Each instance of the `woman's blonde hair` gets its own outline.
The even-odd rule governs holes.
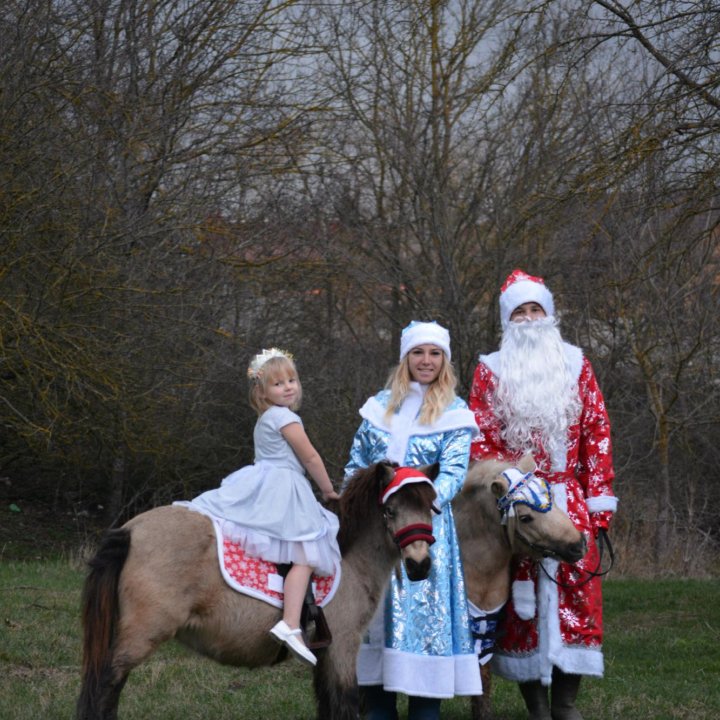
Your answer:
[[[284,356],[277,356],[269,359],[249,378],[250,382],[249,401],[251,406],[260,415],[273,405],[267,398],[266,391],[267,385],[279,379],[286,379],[292,377],[297,378],[298,392],[297,399],[290,409],[294,411],[300,407],[302,396],[302,388],[294,362],[291,358]]]
[[[443,351],[443,359],[440,371],[437,378],[429,385],[424,398],[419,418],[420,423],[424,425],[431,425],[435,423],[456,397],[455,389],[457,385],[457,379],[452,364]],[[405,355],[398,365],[391,371],[386,386],[391,391],[390,400],[385,415],[385,419],[388,423],[391,418],[400,408],[409,391],[412,380],[409,368],[409,355]]]

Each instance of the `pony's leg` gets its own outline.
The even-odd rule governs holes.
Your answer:
[[[86,580],[83,593],[83,662],[81,690],[76,707],[76,717],[80,720],[114,720],[117,716],[117,708],[120,692],[125,682],[126,675],[117,676],[113,669],[113,648],[119,614],[118,597],[118,586],[121,573],[130,549],[130,536],[126,529],[115,529],[107,533],[97,553],[90,563],[90,572]]]
[[[138,665],[152,653],[159,643],[151,642],[140,642],[136,639],[125,639],[121,630],[118,634],[112,658],[102,671],[95,686],[90,690],[85,682],[82,690],[77,712],[77,720],[117,720],[120,695],[125,685],[131,670]]]
[[[128,675],[126,674],[115,683],[106,687],[104,698],[104,703],[105,711],[102,720],[117,720],[120,695],[123,688],[127,680]]]
[[[178,603],[173,608],[172,603],[176,599],[168,592],[162,602],[150,598],[152,587],[148,584],[138,583],[134,585],[125,582],[119,591],[122,612],[118,619],[110,653],[96,684],[98,701],[92,709],[82,714],[78,713],[78,720],[116,720],[120,695],[131,671],[149,657],[161,643],[171,638],[180,624]]]
[[[492,690],[491,673],[489,669],[489,663],[485,663],[480,668],[483,692],[483,694],[478,696],[471,696],[471,720],[494,720],[494,715],[492,709]]]
[[[147,608],[126,608],[119,627],[114,649],[112,666],[114,678],[117,682],[123,681],[132,670],[151,656],[161,644],[174,636],[181,623],[168,607],[156,607],[151,610]]]
[[[127,675],[114,680],[109,672],[105,672],[99,679],[99,683],[90,688],[86,680],[83,685],[76,709],[76,720],[117,720],[120,694],[127,680]]]
[[[360,720],[359,696],[355,670],[359,639],[350,643],[350,654],[344,651],[348,644],[344,637],[350,631],[342,628],[333,631],[333,641],[329,648],[318,652],[318,662],[314,674],[314,686],[317,703],[317,720]]]

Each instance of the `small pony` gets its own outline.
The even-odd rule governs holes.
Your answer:
[[[140,514],[118,529],[109,530],[91,563],[83,594],[83,646],[82,687],[77,706],[77,720],[116,720],[120,694],[131,670],[150,656],[161,643],[173,638],[222,664],[250,667],[270,665],[287,658],[287,649],[275,643],[268,630],[280,619],[281,609],[230,589],[220,574],[213,521],[203,515],[181,507],[165,506]],[[334,639],[328,648],[319,651],[313,678],[319,717],[325,720],[357,720],[359,713],[355,666],[361,637],[382,597],[393,568],[401,558],[411,579],[424,579],[430,571],[431,524],[435,491],[429,482],[399,483],[388,490],[396,475],[395,466],[382,461],[358,472],[334,508],[340,519],[339,545],[343,556],[340,586],[324,611]],[[420,468],[432,481],[438,474],[438,465]]]
[[[527,491],[532,495],[532,488],[527,488],[526,493],[517,494],[506,475],[509,468],[516,467],[523,473],[531,473],[536,466],[532,455],[526,455],[517,463],[495,460],[485,460],[471,463],[461,493],[453,500],[453,509],[463,561],[468,601],[489,618],[497,615],[510,596],[510,564],[514,554],[538,558],[549,557],[572,563],[576,562],[584,556],[587,548],[585,538],[561,509],[551,502],[544,505],[541,497],[535,502],[527,502]],[[481,664],[483,695],[471,697],[471,715],[474,720],[486,720],[492,717],[491,699],[491,678],[488,664]]]

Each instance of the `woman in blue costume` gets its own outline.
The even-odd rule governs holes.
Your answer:
[[[396,692],[409,695],[409,720],[438,720],[441,700],[458,695],[479,695],[482,691],[479,668],[470,631],[460,552],[451,507],[452,498],[462,489],[468,464],[471,439],[478,432],[474,418],[464,401],[455,395],[456,379],[452,366],[449,331],[434,322],[412,322],[402,332],[399,365],[392,371],[386,389],[369,399],[360,410],[362,422],[355,436],[345,471],[346,484],[355,471],[385,458],[408,467],[439,462],[441,471],[435,482],[440,512],[433,520],[432,572],[426,581],[410,582],[403,568],[400,579],[393,575],[387,592],[359,652],[357,674],[367,718],[371,720],[396,720]]]

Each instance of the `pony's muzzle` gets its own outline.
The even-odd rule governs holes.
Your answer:
[[[425,523],[416,523],[404,527],[393,534],[395,542],[403,554],[403,560],[408,578],[412,581],[424,580],[428,577],[431,566],[431,559],[429,553],[429,548],[435,541],[432,531],[432,525]]]
[[[543,556],[572,564],[579,561],[585,556],[588,547],[585,536],[581,534],[579,540],[575,542],[562,544],[547,548],[543,553]]]
[[[418,581],[426,579],[430,573],[431,565],[431,559],[428,553],[422,560],[418,561],[411,557],[406,558],[404,564],[409,581]]]

